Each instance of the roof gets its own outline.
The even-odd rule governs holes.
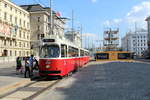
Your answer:
[[[47,11],[51,9],[48,7],[43,7],[39,4],[32,4],[30,5],[23,5],[19,6],[26,10],[30,12],[41,11]]]
[[[149,21],[150,20],[150,16],[146,18],[145,21]]]

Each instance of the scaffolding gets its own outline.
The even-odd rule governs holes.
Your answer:
[[[112,30],[110,27],[108,30],[107,28],[104,32],[104,43],[105,51],[118,51],[119,41],[119,28],[115,29]]]

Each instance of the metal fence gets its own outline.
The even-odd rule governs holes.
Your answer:
[[[3,63],[12,62],[16,61],[16,57],[0,57],[0,63]]]

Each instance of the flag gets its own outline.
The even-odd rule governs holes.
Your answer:
[[[56,16],[59,17],[61,16],[60,12],[56,12]]]

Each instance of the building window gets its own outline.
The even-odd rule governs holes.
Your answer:
[[[10,15],[10,22],[12,22],[12,15]]]
[[[25,26],[25,20],[24,22],[24,28]]]
[[[19,36],[21,39],[21,29],[19,32]]]
[[[40,17],[38,17],[38,22],[40,22]]]
[[[27,39],[29,39],[29,36],[27,34]]]
[[[12,11],[12,7],[10,7],[11,12]]]
[[[15,46],[17,46],[17,42],[15,40]]]
[[[40,30],[40,26],[38,24],[38,30]]]
[[[19,42],[19,47],[21,47],[21,42]]]
[[[10,41],[10,46],[12,46],[12,41]]]
[[[25,35],[25,31],[24,34],[24,38],[26,38]]]
[[[17,56],[17,51],[15,51],[15,56]]]
[[[15,17],[15,24],[17,24],[17,17]]]
[[[4,4],[5,8],[7,8],[7,4]]]
[[[27,57],[29,54],[27,50],[27,52]]]
[[[30,25],[31,24],[27,23],[27,27],[29,30]]]
[[[19,56],[21,56],[21,51],[19,51]]]
[[[20,18],[20,27],[22,24],[22,22]]]
[[[4,40],[4,46],[6,46],[6,40]]]
[[[5,11],[4,16],[4,20],[7,20],[7,13]]]
[[[12,51],[10,49],[10,56],[12,56]]]

